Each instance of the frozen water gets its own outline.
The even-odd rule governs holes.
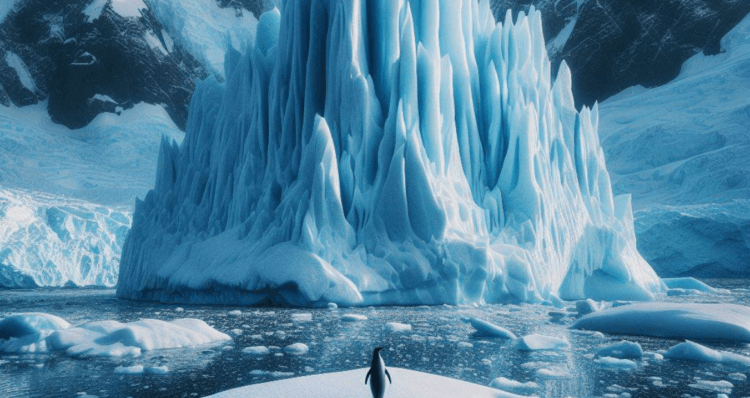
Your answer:
[[[510,305],[363,308],[356,311],[369,317],[365,322],[342,322],[340,312],[326,309],[246,308],[222,306],[180,305],[184,312],[176,312],[177,305],[117,300],[112,290],[69,289],[42,289],[31,291],[7,291],[0,294],[0,313],[38,311],[56,314],[76,325],[104,320],[128,323],[146,317],[169,321],[177,317],[202,318],[215,329],[225,333],[238,328],[246,330],[242,335],[216,346],[147,351],[135,358],[92,357],[84,360],[72,358],[63,351],[47,351],[39,354],[1,355],[0,396],[37,396],[68,398],[80,390],[103,396],[139,396],[179,398],[185,395],[206,396],[228,389],[296,376],[346,371],[369,366],[373,347],[385,346],[383,354],[387,365],[451,378],[486,386],[499,377],[517,381],[538,383],[539,389],[531,391],[511,391],[515,394],[545,396],[598,397],[629,392],[633,397],[656,396],[707,395],[688,386],[696,383],[695,377],[705,380],[728,380],[734,384],[733,396],[750,396],[750,386],[729,375],[748,370],[744,365],[669,359],[657,360],[657,352],[666,352],[682,340],[629,336],[628,340],[641,346],[647,352],[634,368],[623,372],[594,362],[599,348],[621,341],[620,336],[590,332],[582,333],[568,328],[576,321],[572,316],[554,320],[548,314],[550,307],[538,304]],[[461,321],[472,317],[490,320],[521,335],[538,334],[566,338],[571,347],[558,351],[518,351],[510,340],[477,336],[473,327]],[[690,300],[750,304],[750,292],[734,289],[748,284],[747,280],[710,281],[711,286],[732,289],[732,295],[661,298],[675,302]],[[713,341],[711,349],[748,356],[747,346]],[[144,374],[125,377],[113,373],[116,366],[144,365]],[[302,356],[282,355],[283,348],[297,342],[307,345],[310,350]],[[381,327],[389,321],[413,325],[407,333],[389,333]],[[260,345],[267,347],[270,354],[258,357],[242,353],[243,348]],[[294,313],[313,313],[313,322],[295,323],[290,321]],[[165,375],[149,374],[146,368],[166,365],[170,371]],[[239,317],[227,316],[228,312],[239,309],[246,315]],[[656,387],[649,377],[660,377],[662,386]],[[33,365],[44,364],[43,372]],[[276,331],[285,331],[283,339]],[[357,385],[364,383],[357,376]]]
[[[593,361],[603,366],[612,368],[623,369],[631,369],[637,367],[636,362],[628,359],[624,359],[604,356],[596,359]]]
[[[251,346],[253,347],[248,347],[243,349],[242,352],[246,354],[258,356],[270,355],[270,351],[267,347],[263,346]]]
[[[585,316],[574,323],[571,327],[579,329],[596,330],[606,333],[640,335],[698,340],[721,340],[739,342],[750,342],[750,307],[729,304],[676,303],[653,302],[634,304],[612,308]]]
[[[499,377],[490,382],[490,387],[496,388],[502,390],[510,392],[519,393],[527,393],[532,392],[539,389],[539,385],[534,382],[521,382],[514,380],[508,379],[504,377]]]
[[[118,14],[124,17],[141,17],[141,10],[148,8],[147,7],[143,0],[112,0],[111,5],[114,11]]]
[[[581,316],[596,312],[600,310],[600,305],[593,300],[589,299],[584,300],[576,301],[576,309],[579,315]]]
[[[303,343],[294,343],[284,348],[284,352],[288,354],[297,356],[306,354],[309,350],[309,347]]]
[[[20,81],[25,88],[33,93],[37,92],[36,91],[36,84],[33,78],[29,72],[27,67],[20,57],[16,54],[8,50],[5,54],[5,61],[7,65],[14,69]]]
[[[392,333],[403,332],[411,331],[413,327],[409,324],[405,324],[396,322],[389,322],[385,324],[384,330],[385,330]]]
[[[6,0],[1,3],[0,4],[0,24],[1,24],[7,15],[12,11],[13,11],[18,0]]]
[[[346,314],[341,317],[342,321],[350,322],[354,322],[365,321],[368,319],[365,315],[357,314]]]
[[[91,23],[100,17],[105,8],[109,1],[110,0],[91,0],[91,2],[84,8],[82,12],[87,16],[87,22]]]
[[[259,18],[257,40],[247,33],[248,49],[221,51],[226,83],[210,78],[199,85],[193,97],[185,142],[181,146],[166,142],[162,145],[155,188],[137,207],[135,221],[123,251],[118,295],[124,298],[190,302],[251,304],[268,301],[288,305],[322,307],[331,301],[346,306],[497,302],[539,302],[555,298],[649,300],[664,286],[636,249],[629,197],[614,197],[597,133],[598,108],[575,111],[569,69],[563,64],[553,84],[538,10],[496,23],[487,2],[430,0],[399,2],[287,2]],[[150,5],[173,33],[209,12],[195,0],[183,2],[163,0]],[[194,43],[205,43],[212,30],[209,23]],[[221,38],[213,38],[212,47],[221,46]]]

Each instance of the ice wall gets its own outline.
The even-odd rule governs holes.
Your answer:
[[[193,98],[186,138],[182,145],[162,143],[155,189],[136,205],[133,227],[123,248],[118,289],[119,297],[171,301],[252,303],[265,302],[312,306],[333,302],[346,305],[538,301],[550,298],[647,299],[663,285],[636,249],[629,197],[614,197],[597,134],[597,107],[577,113],[573,105],[570,72],[564,64],[553,85],[538,11],[496,23],[486,1],[290,1],[259,18],[256,41],[244,55],[230,49],[225,62],[227,82],[203,81]]]
[[[0,187],[0,287],[25,288],[40,286],[90,285],[114,286],[117,280],[118,264],[123,243],[130,224],[131,214],[128,208],[107,207],[82,201],[40,193]]]

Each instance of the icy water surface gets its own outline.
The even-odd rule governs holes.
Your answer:
[[[147,352],[140,357],[125,359],[70,359],[62,353],[0,356],[0,397],[74,397],[83,393],[105,397],[185,397],[204,396],[231,388],[289,377],[368,367],[373,346],[385,346],[384,359],[388,365],[443,375],[484,385],[501,376],[522,382],[535,381],[540,387],[528,392],[545,397],[681,397],[716,397],[719,392],[733,397],[750,396],[750,386],[737,374],[747,375],[750,369],[732,366],[681,361],[643,359],[634,370],[614,370],[595,363],[593,357],[599,347],[624,338],[639,342],[646,351],[666,350],[680,341],[629,336],[600,336],[568,330],[575,314],[557,321],[549,316],[550,307],[539,305],[489,305],[481,307],[397,307],[301,310],[297,309],[170,305],[117,300],[112,290],[56,290],[0,291],[0,318],[12,312],[45,312],[60,316],[74,325],[89,321],[111,319],[124,322],[147,318],[168,320],[190,317],[204,320],[219,330],[233,336],[233,343],[194,348]],[[468,316],[476,316],[506,327],[520,336],[535,333],[568,338],[572,348],[563,351],[519,352],[506,340],[474,337],[470,326],[460,320]],[[746,280],[709,280],[710,285],[732,289],[729,295],[663,298],[670,301],[727,302],[750,305],[750,282]],[[116,366],[135,365],[167,365],[171,371],[165,375],[121,375],[113,373]],[[301,357],[283,354],[283,347],[299,342],[307,344],[311,350]],[[242,348],[259,345],[271,347],[271,355],[259,358],[242,353]],[[708,344],[713,347],[750,356],[749,345]],[[411,331],[389,333],[384,326],[388,322],[411,324]],[[340,316],[351,313],[364,315],[369,319],[359,322],[344,322]],[[734,388],[716,387],[698,380],[729,381]],[[538,376],[537,369],[549,369],[561,375],[554,378]]]

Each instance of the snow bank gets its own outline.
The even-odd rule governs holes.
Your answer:
[[[139,356],[142,351],[187,347],[212,343],[232,339],[227,335],[217,331],[200,320],[187,318],[174,320],[170,322],[148,319],[126,323],[114,321],[99,321],[86,323],[77,327],[72,327],[62,319],[48,314],[30,313],[12,315],[0,321],[0,353],[18,353],[56,351],[65,350],[68,355],[78,357],[89,357],[93,356],[106,357]]]
[[[357,369],[357,370],[300,377],[277,381],[252,385],[222,392],[211,396],[213,398],[232,398],[249,397],[282,398],[300,397],[311,398],[327,398],[341,396],[343,391],[352,396],[371,396],[369,386],[363,384],[368,368]],[[509,393],[504,393],[495,389],[440,376],[404,369],[389,367],[389,372],[392,377],[393,384],[388,385],[387,398],[412,398],[416,397],[445,398],[465,397],[484,398],[518,397]]]
[[[736,364],[750,366],[750,357],[724,351],[718,351],[691,341],[678,344],[670,348],[664,355],[666,358],[706,362]]]
[[[663,285],[636,249],[629,197],[614,197],[597,133],[598,109],[575,110],[569,69],[563,64],[554,82],[544,44],[540,13],[533,9],[497,24],[487,2],[430,0],[399,2],[320,2],[288,1],[259,18],[257,40],[244,53],[229,49],[225,61],[226,84],[211,78],[200,84],[192,99],[186,139],[182,146],[163,143],[155,188],[137,207],[134,224],[124,249],[118,295],[124,298],[176,301],[256,303],[263,300],[290,305],[324,307],[329,301],[344,305],[424,304],[515,301],[538,303],[555,295],[565,299],[649,300]],[[189,19],[211,14],[202,8],[189,12],[199,2],[152,1],[157,14],[165,12],[173,25],[188,25]]]
[[[721,40],[722,52],[711,57],[699,53],[685,63],[678,79],[661,87],[635,90],[612,98],[601,104],[600,134],[611,174],[615,192],[632,193],[639,250],[661,276],[739,277],[750,276],[750,217],[750,203],[747,199],[750,188],[750,137],[747,133],[750,116],[747,111],[750,104],[750,76],[747,72],[747,65],[750,60],[750,16],[749,15]]]
[[[720,340],[740,342],[750,342],[750,307],[732,304],[657,303],[640,303],[608,309],[585,316],[574,323],[571,327],[577,329],[596,330],[604,333],[637,335],[698,340]]]

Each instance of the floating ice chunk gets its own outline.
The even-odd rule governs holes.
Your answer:
[[[311,322],[312,320],[312,313],[295,313],[291,315],[292,321],[297,322]]]
[[[244,332],[244,330],[235,328],[235,329],[230,330],[230,333],[235,336],[239,336],[243,334]]]
[[[398,332],[402,332],[411,331],[413,327],[409,324],[404,324],[396,322],[390,322],[385,324],[385,330],[392,333]]]
[[[688,289],[676,288],[674,289],[668,289],[666,293],[668,297],[677,296],[692,296],[704,294],[701,291],[693,289]]]
[[[151,374],[161,375],[168,374],[170,369],[166,366],[152,366],[154,367],[149,367],[145,368],[145,372]]]
[[[180,307],[178,307],[174,310],[177,312],[183,312],[185,311],[184,308]]]
[[[570,347],[569,342],[563,338],[554,337],[537,334],[530,334],[514,341],[514,344],[517,349],[523,351],[552,350],[562,350]]]
[[[268,347],[262,346],[251,346],[253,347],[248,347],[243,349],[242,352],[246,354],[258,356],[262,356],[269,355],[270,351]]]
[[[144,372],[144,366],[142,365],[135,365],[131,366],[119,366],[115,368],[114,373],[117,374],[126,374],[130,375],[139,374],[143,374]]]
[[[534,382],[521,382],[503,377],[499,377],[490,382],[490,387],[496,388],[504,391],[518,393],[528,393],[538,389],[539,385]]]
[[[627,358],[633,358],[640,359],[643,355],[643,350],[639,343],[627,341],[621,341],[606,346],[599,349],[596,355],[599,357]]]
[[[336,303],[330,302],[327,306],[329,310],[334,310],[338,308],[338,305]]]
[[[637,367],[636,362],[628,359],[623,359],[604,356],[596,359],[593,361],[595,362],[609,368],[626,369],[632,369]]]
[[[600,305],[592,299],[588,299],[584,300],[576,301],[576,308],[580,316],[581,316],[596,312],[600,310]]]
[[[464,348],[473,348],[473,344],[472,344],[468,342],[459,342],[458,345],[459,347]]]
[[[689,387],[708,391],[721,392],[729,392],[730,394],[734,386],[731,382],[723,380],[715,381],[706,380],[700,379],[696,379],[694,383],[688,384]]]
[[[242,311],[240,310],[232,310],[227,313],[228,315],[237,317],[242,315]]]
[[[343,321],[348,322],[355,322],[364,321],[368,319],[367,316],[366,316],[359,314],[346,314],[341,317],[342,322]]]
[[[723,363],[738,364],[746,366],[750,366],[750,357],[748,357],[734,353],[723,351],[718,351],[691,341],[678,344],[669,349],[664,356],[671,359],[679,359],[706,362]]]
[[[230,398],[253,397],[276,398],[302,397],[309,398],[328,398],[341,396],[343,391],[363,391],[365,395],[369,394],[366,386],[361,385],[368,368],[363,368],[342,372],[330,373],[306,376],[279,381],[255,384],[215,394],[211,398]],[[492,388],[450,378],[404,369],[389,367],[389,372],[392,376],[393,384],[388,385],[387,398],[413,398],[418,397],[441,398],[470,397],[475,398],[517,398],[518,396],[509,393],[505,393]],[[267,375],[269,371],[251,371],[251,375]]]
[[[306,344],[302,343],[294,343],[284,348],[284,352],[287,354],[297,356],[303,355],[309,352],[309,348]]]
[[[653,359],[659,361],[664,359],[664,357],[661,353],[648,351],[645,351],[644,354],[645,357]]]
[[[701,281],[691,277],[685,277],[681,278],[662,278],[662,280],[666,285],[670,289],[682,289],[690,291],[697,291],[705,293],[723,293],[728,292],[724,289],[716,289],[712,287]]]
[[[474,329],[476,329],[478,335],[493,337],[499,337],[509,339],[517,339],[516,335],[510,331],[502,327],[493,324],[487,321],[486,321],[474,317],[466,319],[466,321],[471,324]]]
[[[577,329],[597,330],[605,333],[639,335],[700,340],[720,340],[742,342],[750,342],[750,307],[732,304],[712,304],[652,302],[650,303],[640,303],[608,309],[585,316],[574,323],[571,327]]]
[[[53,315],[42,313],[18,313],[6,317],[0,320],[0,340],[21,337],[34,334],[38,334],[47,331],[52,331],[66,329],[70,327],[69,323],[63,319]]]
[[[747,380],[747,376],[745,374],[737,372],[738,373],[731,373],[726,377],[732,380],[739,381],[743,381],[743,382]]]
[[[562,379],[569,378],[570,376],[569,372],[562,370],[555,370],[543,368],[537,370],[536,373],[537,376],[542,378],[557,379]]]

